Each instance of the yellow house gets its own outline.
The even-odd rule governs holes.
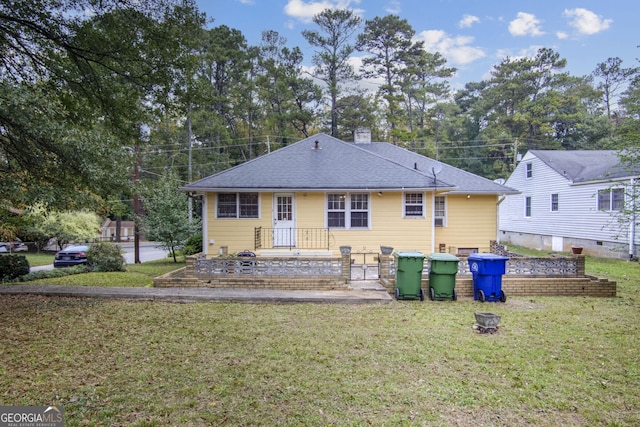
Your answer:
[[[203,200],[203,251],[210,256],[251,250],[259,255],[340,254],[340,246],[350,246],[354,252],[376,253],[383,247],[391,247],[398,251],[413,250],[425,253],[442,252],[465,254],[472,252],[488,252],[490,241],[497,239],[498,205],[504,195],[517,194],[516,190],[388,143],[372,142],[368,139],[355,143],[345,142],[324,134],[318,134],[227,170],[188,184],[183,189],[194,195],[201,195]]]

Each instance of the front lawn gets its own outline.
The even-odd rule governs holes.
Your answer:
[[[127,272],[95,272],[70,275],[62,277],[39,279],[27,282],[21,282],[21,284],[80,286],[130,287],[149,287],[153,286],[153,278],[185,266],[184,257],[180,257],[178,264],[169,258],[137,264],[126,264]]]
[[[46,252],[34,253],[28,252],[30,253],[16,253],[19,255],[25,255],[31,267],[41,266],[48,265],[52,265],[54,261],[55,253],[50,252]]]
[[[162,426],[167,425],[318,425],[451,425],[630,426],[640,425],[640,279],[638,263],[610,261],[586,263],[602,271],[604,276],[619,281],[617,298],[524,297],[508,299],[507,303],[395,301],[385,305],[196,303],[184,304],[22,296],[0,296],[0,405],[63,405],[67,426],[94,425]],[[473,328],[475,311],[490,311],[503,316],[496,334],[478,334]]]

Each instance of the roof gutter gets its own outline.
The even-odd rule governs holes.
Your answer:
[[[182,187],[179,189],[190,193],[223,192],[333,192],[337,191],[358,192],[395,192],[418,191],[431,191],[440,190],[451,191],[457,189],[457,187],[408,187],[386,188],[373,187],[363,188],[355,188],[351,187],[347,188],[276,188],[271,187],[267,188],[240,188],[236,187],[222,188],[188,187]]]

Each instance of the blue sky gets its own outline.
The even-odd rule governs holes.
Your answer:
[[[351,8],[365,20],[392,14],[408,20],[416,32],[416,38],[424,41],[428,51],[441,53],[458,72],[450,82],[455,89],[469,82],[476,82],[488,77],[491,67],[506,57],[534,56],[539,47],[552,48],[568,61],[566,71],[577,76],[590,74],[598,64],[610,57],[620,57],[624,67],[640,67],[640,27],[640,3],[636,0],[582,0],[572,1],[554,0],[292,0],[197,0],[200,10],[215,21],[209,26],[225,25],[242,31],[250,45],[259,45],[263,30],[275,30],[287,38],[289,47],[299,46],[305,54],[305,65],[311,66],[312,49],[300,35],[303,29],[317,29],[310,19],[325,8]]]

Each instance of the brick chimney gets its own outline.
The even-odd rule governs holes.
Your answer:
[[[357,144],[370,144],[371,142],[371,130],[368,128],[360,127],[355,130],[354,135],[354,142]]]

